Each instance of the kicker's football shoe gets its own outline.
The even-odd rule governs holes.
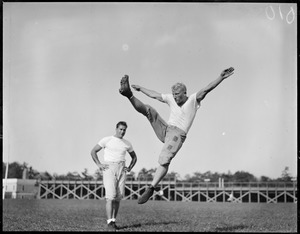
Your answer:
[[[146,189],[146,190],[138,200],[138,204],[142,204],[146,203],[153,194],[155,189],[153,186],[151,186]]]
[[[129,82],[129,78],[128,75],[124,75],[126,76],[122,77],[120,84],[121,86],[119,90],[120,94],[123,94],[121,95],[128,97],[126,98],[131,98],[133,96],[132,92],[130,88]]]

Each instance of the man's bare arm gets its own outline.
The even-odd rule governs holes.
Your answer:
[[[131,85],[132,88],[137,91],[140,91],[151,98],[158,100],[162,102],[164,102],[162,98],[162,97],[161,93],[159,93],[153,90],[147,89],[138,85]]]
[[[215,80],[210,83],[209,85],[197,92],[197,96],[196,96],[198,104],[200,101],[204,99],[207,94],[219,85],[222,81],[230,76],[234,73],[234,69],[235,68],[231,67],[230,68],[223,70],[219,77]]]
[[[135,165],[137,161],[137,157],[135,151],[133,151],[129,153],[132,159],[130,165],[124,169],[128,172],[130,172]]]
[[[104,170],[108,167],[107,166],[106,164],[102,164],[99,159],[97,154],[102,148],[101,146],[97,144],[98,145],[95,145],[91,151],[91,155],[93,160],[99,168],[100,170]]]

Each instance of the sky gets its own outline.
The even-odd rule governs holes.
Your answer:
[[[187,96],[200,90],[216,79],[225,68],[234,67],[235,72],[204,98],[183,146],[171,163],[168,172],[176,172],[183,178],[196,172],[234,173],[238,171],[246,171],[257,177],[264,176],[277,179],[287,166],[292,177],[297,175],[297,4],[289,3],[99,3],[68,2],[64,3],[25,3],[3,2],[3,116],[4,132],[3,162],[25,162],[40,172],[63,174],[70,172],[83,172],[86,168],[91,175],[98,169],[90,154],[91,150],[103,137],[114,135],[117,121],[127,121],[128,127],[125,138],[131,142],[139,160],[132,171],[137,174],[142,168],[150,169],[158,167],[158,156],[163,145],[157,138],[147,119],[134,110],[127,98],[119,94],[120,80],[127,73],[130,82],[161,93],[171,93],[171,86],[178,81],[187,85]],[[133,91],[135,96],[145,103],[154,107],[167,122],[169,115],[168,105],[148,97],[140,92]],[[128,153],[126,158],[128,166],[131,159]],[[103,150],[98,155],[103,160]]]

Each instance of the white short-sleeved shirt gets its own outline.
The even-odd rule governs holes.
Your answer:
[[[101,139],[98,143],[103,149],[104,147],[104,161],[111,162],[116,162],[125,161],[126,152],[132,152],[133,150],[132,144],[127,140],[123,138],[121,139],[114,136],[109,136]]]
[[[172,94],[162,94],[162,99],[169,105],[170,109],[170,114],[169,119],[167,123],[170,125],[176,126],[177,127],[188,133],[189,130],[192,124],[195,117],[196,113],[200,106],[197,101],[196,98],[196,93],[190,95],[187,100],[181,107],[177,105],[177,104]]]

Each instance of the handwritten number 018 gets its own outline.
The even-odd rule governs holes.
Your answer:
[[[293,23],[293,22],[295,18],[295,13],[293,8],[291,7],[290,6],[290,11],[287,13],[286,18],[286,22],[289,24]],[[272,6],[268,6],[267,8],[266,6],[266,15],[269,20],[273,20],[275,17],[275,12]],[[283,17],[280,6],[278,8],[281,19],[283,20]],[[289,16],[291,13],[291,20],[289,20]],[[269,9],[271,10],[268,10]]]

